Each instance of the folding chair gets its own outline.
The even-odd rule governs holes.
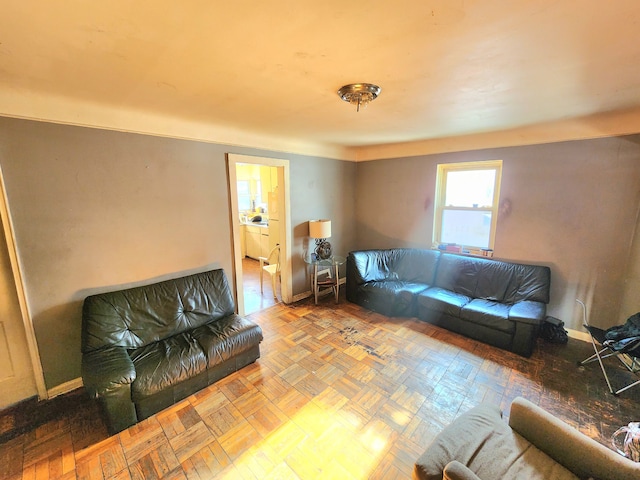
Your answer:
[[[628,384],[622,388],[614,391],[602,359],[613,357],[617,358],[628,371],[636,375],[640,376],[640,336],[636,335],[632,335],[625,338],[618,338],[615,340],[607,339],[607,333],[613,329],[606,330],[606,331],[588,324],[586,306],[582,301],[575,299],[582,306],[583,312],[583,325],[590,335],[595,354],[578,363],[580,367],[597,360],[604,376],[608,387],[611,393],[616,396],[621,393],[639,384],[640,380]],[[620,327],[612,327],[620,332]]]

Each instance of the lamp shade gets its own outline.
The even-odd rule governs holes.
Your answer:
[[[331,237],[331,220],[320,219],[322,220],[313,220],[309,221],[309,237],[317,239],[325,239]]]

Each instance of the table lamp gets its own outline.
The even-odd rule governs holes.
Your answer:
[[[320,220],[313,220],[309,221],[309,233],[310,237],[315,239],[316,246],[315,253],[317,259],[326,259],[331,257],[332,253],[332,248],[330,243],[325,239],[331,237],[331,220],[322,219]]]

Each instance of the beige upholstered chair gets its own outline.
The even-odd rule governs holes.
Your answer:
[[[495,406],[483,404],[463,414],[441,432],[417,461],[413,473],[414,480],[521,480],[570,480],[593,478],[600,480],[640,480],[640,464],[625,458],[573,428],[531,402],[519,397],[512,402],[508,425],[503,419],[500,409]]]
[[[274,299],[277,298],[276,291],[276,281],[280,274],[280,248],[279,244],[277,244],[270,252],[267,257],[259,257],[260,267],[260,284],[261,294],[263,291],[263,274],[266,273],[270,275]]]

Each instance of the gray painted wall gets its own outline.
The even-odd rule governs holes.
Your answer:
[[[409,246],[427,248],[431,246],[436,165],[440,163],[501,158],[504,162],[501,200],[509,199],[511,206],[498,220],[496,256],[509,260],[550,265],[552,269],[552,298],[549,313],[563,319],[572,328],[579,328],[579,316],[574,300],[577,296],[590,303],[593,323],[607,327],[639,310],[633,286],[638,284],[640,242],[634,242],[640,196],[640,135],[624,137],[354,163],[196,142],[4,118],[0,118],[0,155],[25,283],[48,389],[80,376],[80,329],[82,300],[90,294],[221,266],[231,278],[231,236],[225,153],[233,153],[290,159],[291,206],[294,296],[308,290],[303,258],[308,248],[308,219],[331,218],[333,251],[343,255],[352,249]]]
[[[80,334],[82,301],[87,295],[222,266],[232,280],[232,254],[231,221],[226,169],[226,152],[290,159],[291,211],[293,235],[293,295],[309,290],[302,260],[308,234],[307,220],[320,216],[333,220],[333,244],[339,253],[355,248],[353,187],[357,165],[347,162],[246,149],[213,144],[5,118],[0,118],[0,156],[26,289],[48,389],[80,377]]]
[[[562,318],[570,328],[580,329],[581,313],[574,299],[579,298],[589,305],[591,322],[606,327],[620,323],[634,311],[621,311],[628,272],[640,200],[640,135],[622,137],[475,151],[358,163],[356,206],[358,245],[362,248],[405,246],[429,248],[432,242],[434,196],[437,163],[503,159],[501,205],[507,199],[511,208],[503,210],[498,220],[495,248],[495,257],[518,262],[549,265],[552,271],[551,301],[548,314]],[[635,301],[635,311],[640,310],[640,302]]]

